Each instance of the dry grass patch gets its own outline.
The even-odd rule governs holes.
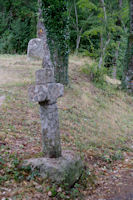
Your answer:
[[[69,141],[68,133],[71,139],[72,136],[74,141],[66,142],[66,146],[70,145],[75,148],[82,150],[85,149],[89,149],[93,148],[94,151],[103,152],[106,148],[107,150],[114,149],[121,149],[124,145],[125,149],[131,147],[130,143],[132,139],[133,121],[133,115],[132,98],[125,93],[125,94],[121,91],[113,91],[113,88],[109,91],[103,92],[102,90],[98,89],[89,82],[87,78],[80,74],[80,68],[86,63],[93,62],[87,58],[79,58],[75,56],[70,58],[70,86],[65,89],[65,95],[58,102],[60,112],[60,116],[62,135],[63,138],[67,137],[67,141]],[[38,108],[36,105],[29,102],[27,93],[28,87],[34,80],[34,74],[37,69],[41,67],[41,61],[35,61],[29,62],[25,56],[15,56],[1,55],[0,64],[0,84],[1,96],[6,94],[6,105],[3,109],[7,110],[7,114],[12,112],[12,119],[16,114],[15,110],[19,111],[18,112],[19,117],[17,120],[15,117],[15,124],[20,123],[19,119],[22,115],[22,121],[27,121],[27,124],[30,120],[30,125],[36,120],[39,122]],[[13,120],[9,123],[13,126],[14,124]],[[7,117],[8,122],[8,118],[4,112],[5,119]],[[24,126],[22,123],[22,130]],[[39,130],[39,123],[38,127]]]
[[[35,70],[37,70],[41,65],[41,61],[29,61],[26,56],[14,55],[15,56],[7,55],[0,55],[0,86],[5,85],[5,86],[9,85],[13,85],[17,84],[21,85],[22,84],[31,83],[31,81],[33,81],[34,74]]]

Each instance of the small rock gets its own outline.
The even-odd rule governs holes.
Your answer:
[[[57,191],[58,192],[62,192],[62,188],[60,186]]]
[[[52,192],[50,191],[48,192],[48,196],[52,197],[50,196],[52,196]]]
[[[42,186],[38,185],[34,187],[38,190],[41,190],[42,188]]]
[[[43,59],[45,52],[44,53],[43,43],[41,39],[39,38],[33,38],[35,39],[31,39],[28,44],[28,48],[27,53],[28,58],[39,59]]]
[[[133,177],[133,172],[131,172],[131,176]]]
[[[97,199],[100,200],[107,200],[105,199]]]
[[[125,162],[128,162],[129,160],[130,159],[125,159]]]

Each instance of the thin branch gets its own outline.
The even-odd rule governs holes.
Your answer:
[[[75,0],[74,1],[74,5],[75,13],[76,21],[77,31],[79,31],[79,29],[78,25],[79,25],[78,21],[78,17],[77,8]]]
[[[102,53],[99,61],[98,68],[100,69],[103,63],[103,58],[104,60],[106,50],[108,45],[110,41],[110,36],[108,34],[108,39],[105,44],[103,50],[102,48]]]
[[[83,24],[80,30],[80,35],[82,32],[84,27],[90,18],[91,18],[93,14],[89,15],[89,17],[87,19],[85,24]]]
[[[117,69],[117,62],[116,64],[119,54],[120,41],[118,41],[118,43],[115,54],[114,61],[113,72],[112,73],[113,79],[116,79]]]
[[[69,15],[68,13],[69,18],[70,18],[73,5],[69,8],[69,13],[68,11]]]
[[[123,1],[121,0],[119,0],[119,7],[122,8]]]
[[[105,4],[104,0],[100,0],[103,8],[104,14],[104,18],[106,24],[107,22],[107,17]]]

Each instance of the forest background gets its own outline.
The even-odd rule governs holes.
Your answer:
[[[128,0],[117,0],[113,1],[103,0],[68,0],[67,3],[67,14],[69,22],[69,27],[67,35],[69,35],[69,41],[70,53],[80,54],[84,56],[89,56],[96,61],[92,66],[86,67],[84,70],[85,73],[91,74],[93,71],[93,79],[97,80],[101,75],[107,74],[115,78],[122,80],[124,73],[123,73],[127,66],[127,55],[129,28],[129,4]],[[6,53],[11,54],[25,54],[27,50],[27,47],[29,40],[36,37],[37,28],[38,8],[38,2],[34,0],[28,2],[25,0],[5,0],[0,3],[0,47],[0,53],[2,54]],[[57,0],[56,1],[50,0],[49,4],[54,16],[54,12],[61,7],[61,1]],[[54,10],[52,7],[54,4]],[[100,69],[100,72],[96,69]]]

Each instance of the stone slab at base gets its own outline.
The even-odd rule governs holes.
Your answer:
[[[44,178],[49,178],[53,183],[60,184],[62,183],[67,184],[68,187],[70,187],[78,180],[82,173],[83,168],[83,164],[80,158],[81,157],[77,155],[76,156],[74,152],[70,151],[65,151],[62,153],[62,157],[56,158],[43,158],[29,159],[24,161],[23,166],[30,166],[32,171],[37,170],[39,171],[41,177]]]

